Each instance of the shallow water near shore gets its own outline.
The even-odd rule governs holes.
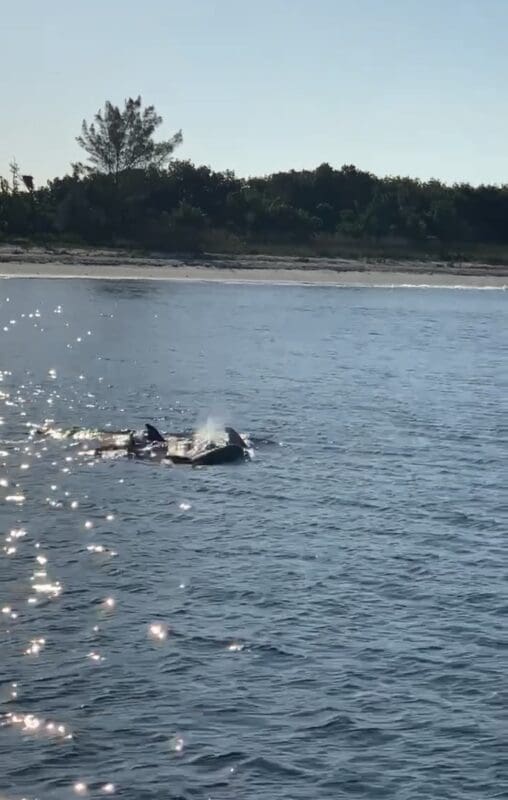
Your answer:
[[[134,800],[178,798],[280,800],[335,798],[503,798],[508,792],[508,759],[505,752],[508,579],[506,502],[508,309],[505,292],[398,289],[343,289],[138,281],[12,280],[0,283],[0,796],[9,800],[117,796]],[[148,420],[166,432],[206,426],[209,419],[227,423],[259,440],[251,463],[191,469],[91,457],[81,442],[29,438],[29,425],[50,418],[63,425],[140,427]]]

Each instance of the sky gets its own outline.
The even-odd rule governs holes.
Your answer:
[[[338,168],[347,163],[380,175],[408,175],[423,179],[438,178],[447,182],[508,183],[508,46],[508,0],[142,0],[0,0],[0,174],[7,175],[9,161],[15,156],[24,174],[33,174],[37,184],[70,171],[70,163],[85,157],[75,140],[84,117],[89,121],[107,98],[120,106],[127,97],[140,95],[162,115],[161,139],[182,128],[184,142],[175,155],[219,170],[232,169],[240,176],[263,175],[286,169],[312,169],[325,161]]]

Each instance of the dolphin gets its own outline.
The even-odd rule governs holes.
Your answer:
[[[219,441],[201,441],[193,434],[178,433],[163,435],[152,423],[146,423],[142,431],[123,428],[118,430],[83,429],[75,426],[68,429],[53,427],[49,424],[35,429],[33,433],[60,440],[67,439],[92,442],[97,446],[89,450],[98,456],[109,452],[120,451],[131,457],[139,459],[154,459],[174,464],[184,464],[195,466],[225,464],[249,458],[249,447],[243,438],[234,428],[227,426],[224,430],[224,437]]]
[[[225,428],[225,442],[198,442],[194,437],[183,434],[172,434],[165,437],[151,424],[147,423],[143,432],[129,432],[129,437],[116,440],[111,437],[94,450],[97,456],[115,450],[124,450],[129,456],[141,459],[155,459],[178,465],[185,464],[193,466],[214,465],[229,463],[246,459],[250,456],[247,444],[237,431],[230,427]]]
[[[248,458],[248,447],[242,437],[231,427],[225,427],[226,439],[224,443],[209,442],[202,444],[192,439],[181,437],[172,437],[168,440],[167,455],[168,460],[175,464],[189,464],[193,466],[224,464],[242,460]],[[165,440],[154,427],[150,425],[151,435],[158,434],[160,438],[155,439],[157,443]],[[184,450],[182,454],[182,443]]]

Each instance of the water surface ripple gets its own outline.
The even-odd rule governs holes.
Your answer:
[[[507,583],[508,309],[505,292],[349,289],[143,282],[10,280],[0,284],[0,796],[9,800],[117,796],[132,800],[185,799],[246,800],[357,798],[486,800],[508,796]],[[51,418],[64,425],[139,426],[148,420],[165,430],[184,430],[204,422],[210,414],[273,444],[259,444],[252,463],[192,470],[114,459],[94,461],[79,442],[30,439],[29,425]]]

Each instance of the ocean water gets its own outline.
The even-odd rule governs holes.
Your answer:
[[[353,289],[146,282],[11,280],[0,282],[0,795],[9,800],[116,796],[132,800],[310,800],[356,798],[487,800],[508,797],[508,561],[507,556],[508,308],[506,292],[415,289]],[[167,432],[227,422],[258,441],[251,463],[195,469],[139,463],[123,458],[95,460],[79,442],[32,439],[29,426],[49,418],[65,425],[138,427],[148,420]]]

